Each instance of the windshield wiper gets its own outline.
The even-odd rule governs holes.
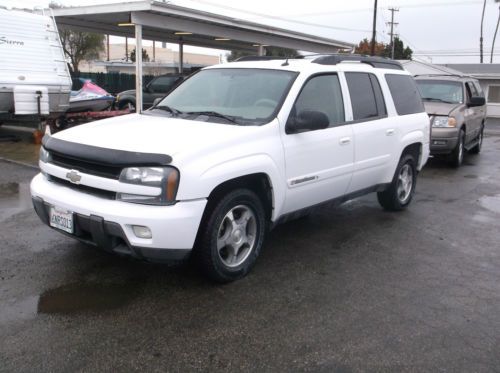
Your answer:
[[[170,107],[166,105],[159,105],[161,106],[156,106],[151,109],[156,109],[166,111],[171,113],[175,115],[183,114],[182,113],[182,112],[176,109]]]
[[[221,118],[226,120],[230,122],[235,124],[239,124],[235,119],[234,117],[228,116],[218,112],[214,111],[199,111],[197,112],[186,112],[186,114],[193,115],[203,115]]]
[[[442,99],[430,97],[423,97],[422,100],[429,101],[434,101],[446,103],[451,104],[455,103],[456,102],[447,101]]]

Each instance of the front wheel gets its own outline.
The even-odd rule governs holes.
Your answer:
[[[118,105],[119,110],[123,110],[128,109],[131,113],[134,112],[135,112],[135,103],[131,101],[121,101],[123,102],[119,102]]]
[[[260,199],[254,192],[246,189],[237,189],[227,194],[212,206],[210,211],[201,226],[195,250],[195,257],[201,270],[209,277],[218,282],[230,282],[238,279],[246,275],[254,264],[260,252],[264,239],[266,228],[266,220],[264,208]]]
[[[464,147],[465,141],[465,131],[462,129],[459,134],[458,141],[457,145],[453,151],[450,155],[449,162],[451,166],[457,168],[461,166],[463,162],[465,149]]]
[[[404,154],[401,158],[390,186],[385,191],[377,193],[378,200],[381,206],[385,209],[391,211],[399,211],[405,209],[410,204],[415,190],[417,173],[415,160],[411,154]]]
[[[470,153],[475,154],[479,154],[481,150],[483,141],[484,130],[484,126],[482,126],[479,133],[477,140],[478,141],[476,145],[470,150]]]

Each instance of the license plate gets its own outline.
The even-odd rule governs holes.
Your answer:
[[[51,207],[49,216],[50,220],[50,226],[64,231],[72,234],[74,232],[73,219],[73,213],[68,211],[63,210],[53,207]]]

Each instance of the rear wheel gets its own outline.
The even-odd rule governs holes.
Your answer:
[[[260,252],[264,239],[266,228],[266,220],[264,208],[260,199],[255,193],[247,189],[237,189],[227,194],[212,206],[200,229],[194,254],[200,268],[207,276],[218,282],[230,282],[245,276],[254,264]]]
[[[465,131],[462,129],[459,134],[457,145],[450,155],[449,162],[451,166],[457,168],[461,166],[463,162],[465,149],[464,147],[465,139]]]
[[[478,141],[476,145],[470,150],[470,153],[475,154],[479,154],[481,150],[483,141],[484,129],[484,125],[482,125],[477,140]]]
[[[390,211],[399,211],[405,209],[410,204],[415,190],[417,173],[415,160],[413,156],[409,154],[404,154],[401,158],[392,181],[389,187],[385,191],[377,193],[378,201],[383,208]]]

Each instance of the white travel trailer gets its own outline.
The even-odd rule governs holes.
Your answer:
[[[58,116],[68,110],[71,85],[71,79],[55,21],[52,17],[20,11],[0,9],[0,120],[12,119],[30,115],[39,115],[43,118]]]

